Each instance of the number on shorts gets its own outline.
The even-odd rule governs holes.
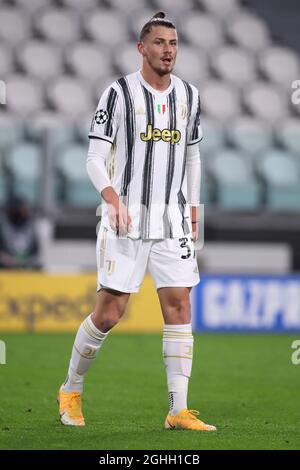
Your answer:
[[[188,243],[189,239],[186,237],[184,237],[179,239],[180,245],[180,247],[185,249],[187,250],[186,254],[181,255],[181,259],[187,259],[191,257],[192,251],[192,250],[189,244]]]

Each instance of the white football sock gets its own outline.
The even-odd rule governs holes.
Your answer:
[[[78,391],[82,393],[84,376],[87,371],[96,358],[98,352],[109,332],[103,333],[97,329],[92,320],[90,314],[81,324],[78,330],[73,347],[67,378],[62,388],[65,391]]]
[[[187,407],[187,402],[188,382],[191,375],[193,352],[193,340],[191,324],[184,324],[182,325],[165,325],[163,332],[163,354],[167,377],[169,397],[169,404],[170,414],[174,415],[183,409]]]

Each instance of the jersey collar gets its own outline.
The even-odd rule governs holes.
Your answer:
[[[174,86],[174,83],[173,76],[171,73],[170,77],[171,81],[169,86],[166,90],[162,91],[157,90],[150,85],[143,77],[141,73],[141,71],[140,69],[137,73],[139,81],[142,83],[145,88],[153,94],[161,96],[165,96],[169,94],[172,90]]]

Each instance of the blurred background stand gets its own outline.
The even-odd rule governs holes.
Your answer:
[[[300,33],[298,22],[300,8],[298,0],[190,0],[185,2],[170,0],[86,0],[3,0],[0,5],[0,78],[5,85],[6,105],[0,104],[0,211],[3,228],[7,220],[6,202],[12,194],[22,194],[27,201],[34,219],[38,241],[39,262],[46,273],[80,273],[96,271],[95,249],[96,229],[101,198],[91,184],[86,172],[89,126],[100,96],[112,81],[139,68],[142,61],[135,47],[141,26],[158,10],[164,9],[177,25],[179,37],[179,52],[174,72],[199,88],[202,108],[201,121],[204,137],[200,145],[202,166],[201,202],[205,205],[204,248],[196,253],[201,273],[237,275],[286,275],[300,272],[300,106],[292,103],[292,82],[300,78]]]

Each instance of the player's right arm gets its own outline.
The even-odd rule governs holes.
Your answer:
[[[106,168],[106,162],[108,157],[119,126],[120,116],[120,111],[118,95],[116,91],[113,87],[109,87],[105,91],[100,99],[98,106],[91,124],[89,135],[90,141],[87,160],[87,172],[94,186],[108,205],[108,210],[109,222],[112,229],[117,231],[121,234],[126,234],[131,229],[131,219],[127,209],[112,186]]]

